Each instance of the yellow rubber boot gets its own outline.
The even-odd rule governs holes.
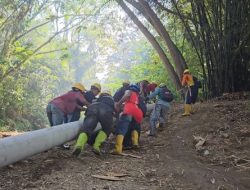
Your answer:
[[[72,153],[72,155],[76,156],[80,156],[79,155],[83,149],[84,145],[87,143],[88,137],[86,133],[80,133],[80,134],[77,140],[76,144]]]
[[[184,114],[183,112],[182,116],[190,116],[191,106],[190,104],[185,104],[184,107]]]
[[[133,130],[131,135],[132,141],[132,145],[136,147],[138,147],[139,134],[138,133],[136,130]]]
[[[114,150],[110,153],[114,154],[118,154],[118,155],[122,153],[122,151],[124,136],[122,135],[117,135],[116,140],[115,150]]]

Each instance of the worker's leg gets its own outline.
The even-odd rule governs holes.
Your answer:
[[[166,125],[168,116],[169,108],[169,107],[165,105],[161,105],[161,110],[159,122],[159,128],[160,130]]]
[[[183,112],[182,116],[190,116],[191,107],[192,101],[191,93],[193,92],[190,92],[190,88],[189,90],[187,90],[185,98],[184,113]]]
[[[73,113],[69,114],[68,115],[68,122],[72,122],[77,121],[80,119],[81,111],[79,109],[75,109],[75,111]]]
[[[99,113],[99,120],[101,124],[102,128],[102,130],[100,130],[95,140],[93,147],[93,149],[96,154],[100,154],[100,148],[101,144],[105,141],[112,131],[113,123],[113,113],[111,112],[109,112],[104,109],[105,107],[104,108],[100,108]]]
[[[122,152],[123,143],[124,137],[126,134],[128,130],[129,125],[132,120],[132,116],[128,115],[122,115],[119,120],[118,125],[116,129],[116,141],[115,150],[112,152],[115,154],[121,154]]]
[[[52,119],[52,123],[53,125],[51,126],[55,126],[58,125],[63,124],[64,120],[64,114],[60,109],[55,106],[56,105],[51,104]]]
[[[96,126],[98,122],[97,117],[94,115],[90,115],[86,117],[84,121],[83,126],[80,130],[80,133],[75,146],[72,154],[76,156],[78,156],[81,152],[82,151],[84,146],[87,142],[89,137],[90,137]]]
[[[139,123],[135,121],[134,123],[133,121],[132,131],[131,135],[133,147],[137,148],[139,144],[139,137],[141,129],[140,123]]]
[[[195,107],[193,107],[196,102],[198,95],[198,88],[199,90],[198,86],[194,85],[196,86],[194,86],[191,88],[192,92],[192,98],[191,96],[192,101],[190,113],[194,114],[192,113],[194,113],[194,109],[193,108]]]
[[[155,106],[151,114],[150,119],[150,131],[149,135],[151,136],[155,136],[156,134],[156,126],[160,118],[161,109],[161,105],[157,104],[155,104]]]
[[[49,103],[46,108],[46,110],[47,116],[51,127],[52,125],[53,127],[52,115],[51,104]]]
[[[133,119],[129,126],[128,130],[125,136],[124,137],[123,145],[124,149],[131,149],[132,147],[132,138],[131,137],[132,131],[133,121],[134,121]]]

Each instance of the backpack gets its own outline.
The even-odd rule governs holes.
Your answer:
[[[198,88],[202,88],[202,84],[200,80],[198,80],[198,78],[194,76],[193,75],[194,85],[198,87]]]
[[[173,94],[172,93],[167,87],[163,87],[162,89],[161,87],[161,91],[159,95],[159,98],[163,100],[168,102],[172,102],[174,98]]]

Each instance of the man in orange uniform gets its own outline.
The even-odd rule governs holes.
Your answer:
[[[195,86],[193,76],[191,75],[189,70],[187,69],[185,69],[183,73],[182,84],[183,87],[187,87],[187,91],[186,92],[185,97],[184,114],[183,112],[182,116],[189,116],[191,112],[192,108],[191,104],[192,105],[195,102],[193,96],[195,93]]]
[[[139,98],[140,88],[138,85],[129,85],[129,88],[125,93],[121,100],[115,105],[117,111],[118,110],[119,110],[122,104],[124,104],[124,108],[119,119],[118,126],[117,124],[116,131],[116,141],[115,150],[111,153],[117,154],[121,154],[122,152],[123,143],[124,137],[127,133],[131,122],[134,122],[133,126],[131,134],[132,144],[133,146],[138,147],[138,143],[140,130],[140,125],[142,121],[143,117],[143,114],[141,110],[138,106],[139,102]]]

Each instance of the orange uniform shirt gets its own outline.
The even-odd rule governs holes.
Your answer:
[[[187,86],[185,85],[189,86],[189,87],[194,85],[194,81],[192,75],[190,74],[184,74],[182,80],[182,86]]]

